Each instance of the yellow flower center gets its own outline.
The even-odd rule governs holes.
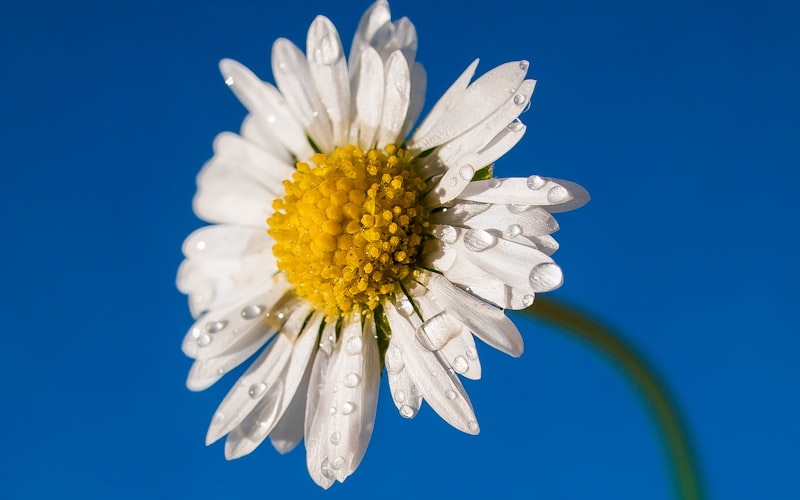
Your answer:
[[[365,308],[373,309],[380,303],[381,297],[395,291],[398,282],[410,273],[422,239],[423,228],[428,224],[422,220],[421,198],[425,183],[410,172],[406,151],[389,144],[384,151],[373,149],[366,152],[354,145],[336,149],[331,155],[315,154],[311,160],[315,166],[300,161],[291,180],[284,181],[285,196],[273,203],[274,213],[267,221],[270,235],[276,240],[273,249],[278,265],[299,295],[330,314],[344,313]]]

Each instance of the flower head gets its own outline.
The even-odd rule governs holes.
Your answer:
[[[183,351],[195,360],[186,383],[191,390],[202,390],[260,351],[215,412],[206,438],[209,444],[226,435],[225,456],[233,459],[252,452],[267,436],[280,453],[293,449],[304,437],[309,473],[324,488],[349,476],[361,462],[373,429],[380,375],[385,367],[394,402],[403,417],[415,417],[423,399],[450,425],[473,435],[480,429],[458,375],[478,379],[481,371],[473,336],[514,357],[522,354],[522,338],[503,310],[529,307],[536,293],[560,287],[563,275],[550,256],[558,247],[550,234],[559,229],[551,213],[576,208],[589,200],[585,191],[574,183],[535,176],[524,178],[493,178],[492,164],[517,143],[526,129],[518,118],[529,103],[535,81],[526,79],[527,61],[504,63],[472,82],[477,60],[456,80],[408,139],[423,105],[426,77],[416,58],[416,29],[406,18],[391,22],[388,4],[379,0],[363,15],[347,61],[337,31],[327,17],[317,17],[309,28],[306,54],[282,38],[273,45],[272,64],[276,87],[264,82],[239,63],[225,59],[220,64],[225,81],[249,111],[239,134],[221,133],[214,143],[214,156],[199,173],[194,208],[198,216],[214,224],[191,233],[184,244],[185,259],[178,273],[178,288],[189,295],[192,315],[197,319],[183,341]]]

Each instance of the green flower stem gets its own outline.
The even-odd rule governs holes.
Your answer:
[[[531,316],[565,330],[591,345],[609,357],[614,364],[623,371],[637,387],[652,413],[662,434],[666,447],[679,499],[698,500],[702,499],[699,471],[691,450],[689,439],[677,407],[666,388],[653,369],[635,349],[614,332],[586,314],[576,309],[549,298],[538,296],[533,306],[521,311]]]

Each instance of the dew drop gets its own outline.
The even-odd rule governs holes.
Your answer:
[[[340,456],[335,458],[334,459],[331,463],[331,468],[334,470],[339,470],[344,464],[344,458]]]
[[[509,211],[516,214],[521,214],[526,212],[531,207],[530,205],[522,204],[508,204],[506,206]]]
[[[527,60],[523,60],[519,62],[519,68],[524,71],[528,71],[527,70],[529,66],[529,62]]]
[[[338,412],[337,411],[335,407],[331,407],[329,410],[329,415],[334,415]]]
[[[196,340],[196,342],[199,347],[203,347],[207,346],[211,343],[212,339],[210,335],[206,334],[201,334]]]
[[[405,317],[410,317],[414,312],[413,306],[409,300],[405,298],[400,299],[402,300],[398,300],[397,307],[398,311]]]
[[[568,191],[564,187],[560,186],[555,186],[548,191],[547,196],[548,201],[552,203],[558,203],[566,201],[568,199],[569,195]]]
[[[537,190],[544,186],[546,183],[545,179],[537,175],[532,175],[527,178],[526,184],[528,188],[533,190]]]
[[[222,367],[218,368],[217,367],[216,374],[220,376],[224,374],[225,372],[225,371]]]
[[[357,374],[352,372],[345,376],[343,382],[345,386],[349,388],[353,388],[357,386],[360,382],[362,378]]]
[[[396,402],[401,403],[404,401],[406,396],[404,391],[400,390],[396,391],[395,391],[393,395]]]
[[[225,320],[219,320],[217,321],[211,321],[205,324],[205,329],[207,332],[212,334],[217,333],[223,330],[227,326],[228,322]]]
[[[526,97],[522,94],[518,94],[514,96],[513,100],[514,104],[519,105],[523,105],[526,101]]]
[[[201,328],[194,326],[191,331],[191,336],[195,339],[197,339],[199,337],[201,333]]]
[[[446,225],[437,226],[434,230],[434,236],[447,244],[451,244],[457,241],[458,234],[455,228],[451,226]]]
[[[242,309],[241,313],[241,317],[247,320],[251,320],[257,317],[262,314],[266,307],[259,305],[249,305]]]
[[[518,132],[522,130],[523,126],[522,122],[518,119],[514,119],[507,127],[510,131],[514,132]]]
[[[330,443],[334,445],[338,445],[340,443],[341,437],[340,433],[338,432],[332,432],[330,436]]]
[[[267,386],[262,382],[260,383],[251,385],[247,392],[252,399],[256,399],[262,396],[266,390]]]
[[[227,86],[229,86],[229,87],[234,85],[234,78],[231,76],[227,76],[224,81]]]
[[[200,240],[196,242],[196,249],[200,251],[204,250],[207,246],[206,242],[202,240]]]
[[[404,366],[404,362],[400,350],[396,347],[390,347],[387,351],[385,355],[385,365],[388,372],[394,374],[398,373],[403,370]]]
[[[452,188],[458,184],[458,179],[454,176],[452,176],[448,178],[448,182]]]
[[[505,235],[508,237],[514,237],[518,236],[522,233],[522,229],[520,225],[516,224],[512,224],[507,227],[505,231]]]
[[[455,371],[462,374],[468,371],[469,365],[466,359],[462,356],[458,356],[453,359],[452,366]]]
[[[478,429],[478,425],[476,421],[472,420],[473,421],[468,422],[467,427],[468,425],[468,429],[472,431],[476,431]]]
[[[468,349],[467,349],[465,353],[467,358],[473,360],[477,359],[477,353],[474,349],[470,348]]]
[[[352,355],[358,354],[362,351],[363,343],[360,336],[354,336],[349,339],[345,344],[345,348],[348,353]]]
[[[552,290],[559,287],[563,281],[563,275],[559,266],[554,263],[547,262],[536,265],[530,272],[529,279],[531,286],[535,292],[543,292]]]
[[[344,402],[342,406],[342,413],[345,415],[349,415],[353,413],[356,410],[357,406],[355,403],[349,402]]]
[[[460,177],[464,180],[469,181],[473,178],[474,174],[474,168],[468,164],[463,166],[459,169],[459,173]]]
[[[322,463],[320,468],[321,472],[326,478],[331,479],[335,479],[335,477],[330,468],[330,462],[328,458],[325,458]]]
[[[475,252],[480,252],[492,247],[497,243],[497,238],[490,233],[484,230],[474,229],[470,229],[463,235],[463,241],[466,248]]]
[[[534,300],[534,296],[532,295],[527,295],[523,296],[522,301],[523,307],[528,307],[533,304]]]
[[[399,410],[400,415],[405,418],[412,418],[416,415],[417,411],[416,409],[408,405],[403,405]]]
[[[496,178],[493,178],[488,181],[488,186],[491,188],[497,188],[501,185],[501,181],[500,180]]]
[[[448,400],[454,400],[458,397],[457,396],[456,392],[452,390],[448,390],[445,394]]]

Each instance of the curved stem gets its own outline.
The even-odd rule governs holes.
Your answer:
[[[679,499],[692,500],[702,500],[700,477],[696,463],[692,454],[689,439],[676,405],[670,396],[664,384],[653,370],[639,353],[609,328],[604,326],[586,314],[552,299],[538,296],[534,305],[522,311],[534,317],[568,331],[601,351],[635,383],[653,413],[666,445]]]

